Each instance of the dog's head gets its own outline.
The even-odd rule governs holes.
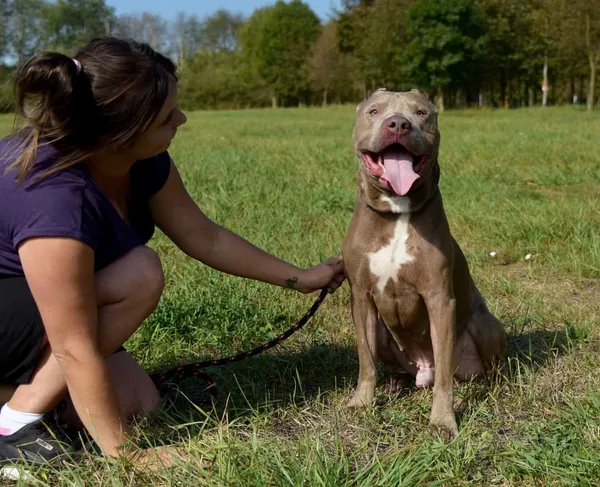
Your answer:
[[[357,107],[356,119],[353,134],[354,148],[362,163],[361,167],[370,182],[379,189],[400,196],[405,196],[424,182],[432,171],[432,166],[437,163],[437,155],[439,147],[439,135],[436,108],[424,94],[414,89],[408,92],[395,92],[379,89],[370,96]]]

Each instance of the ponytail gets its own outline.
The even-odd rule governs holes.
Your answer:
[[[94,117],[95,104],[88,79],[82,69],[80,62],[61,53],[45,52],[35,56],[22,66],[17,73],[15,85],[15,95],[17,115],[25,125],[20,153],[8,169],[17,169],[17,179],[20,183],[31,171],[36,161],[38,148],[42,145],[50,144],[71,146],[75,142],[80,149],[72,152],[58,169],[63,169],[78,162],[91,150],[95,143],[90,124]],[[55,172],[56,167],[44,175]]]

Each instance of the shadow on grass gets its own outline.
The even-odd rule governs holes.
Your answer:
[[[507,355],[506,360],[485,377],[467,384],[463,390],[461,403],[456,409],[459,425],[466,411],[478,404],[487,400],[489,395],[498,385],[520,383],[522,377],[538,373],[546,367],[552,360],[569,353],[576,338],[564,330],[533,330],[507,334]]]
[[[569,335],[565,330],[533,330],[528,332],[524,332],[517,334],[509,334],[507,338],[507,355],[509,360],[517,361],[523,366],[534,372],[546,366],[549,361],[559,357],[568,353],[572,347],[574,337]],[[512,374],[507,377],[512,378]]]
[[[308,401],[320,395],[343,388],[354,385],[357,379],[358,365],[356,349],[352,347],[329,344],[317,344],[298,352],[290,351],[271,352],[229,365],[204,369],[218,385],[219,392],[216,403],[216,409],[221,413],[226,407],[229,418],[261,410],[267,407],[278,407],[285,403]],[[186,393],[184,384],[182,388]]]
[[[200,407],[205,413],[199,413],[197,408],[184,398],[178,399],[170,410],[174,422],[191,419],[203,415],[214,419],[227,417],[227,422],[235,421],[244,423],[253,417],[278,410],[282,407],[299,407],[317,398],[326,402],[338,392],[348,395],[356,385],[358,373],[358,359],[355,347],[332,344],[317,344],[297,352],[289,351],[275,351],[233,364],[205,369],[219,387],[219,395],[212,405],[208,393]],[[512,382],[525,371],[533,373],[543,368],[552,360],[561,355],[567,354],[576,338],[565,331],[534,330],[530,332],[508,335],[507,365],[499,371],[498,380]],[[380,377],[377,388],[390,388],[390,381],[401,388],[395,399],[408,396],[417,390],[413,378],[405,374],[394,373],[394,369],[380,365]],[[482,401],[488,393],[490,383],[484,378],[465,391],[470,401],[478,402],[478,396]],[[460,422],[461,411],[457,411],[458,418]],[[182,388],[185,395],[185,384]]]

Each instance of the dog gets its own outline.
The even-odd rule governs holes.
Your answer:
[[[426,95],[415,89],[408,92],[394,92],[379,88],[358,106],[353,133],[353,147],[359,162],[356,205],[343,243],[342,254],[351,294],[351,310],[359,361],[358,383],[348,403],[348,407],[364,407],[373,403],[375,394],[377,360],[409,371],[419,388],[434,387],[429,426],[447,439],[454,438],[458,432],[453,403],[454,378],[467,381],[486,373],[506,355],[506,336],[503,324],[490,313],[481,294],[472,280],[467,262],[459,246],[451,234],[438,185],[440,174],[438,159],[440,140],[437,110]]]

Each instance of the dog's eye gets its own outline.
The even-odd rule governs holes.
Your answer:
[[[376,115],[378,112],[379,111],[375,108],[374,108],[370,110],[369,113],[371,115]]]
[[[416,114],[419,116],[425,116],[426,114],[427,113],[423,110],[417,110]]]

